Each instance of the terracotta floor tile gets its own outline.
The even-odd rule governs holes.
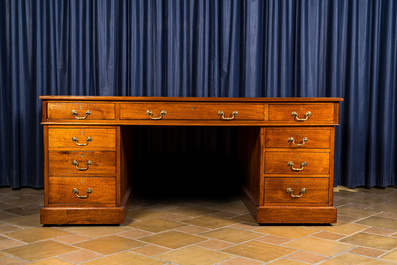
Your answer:
[[[57,258],[52,258],[44,260],[43,260],[31,263],[31,264],[36,265],[65,265],[76,264]]]
[[[357,221],[361,219],[360,217],[354,217],[342,215],[338,213],[337,218],[339,223],[340,221],[345,222],[353,222]]]
[[[260,261],[257,261],[250,259],[240,257],[236,257],[219,263],[221,265],[261,265],[264,263]]]
[[[40,211],[40,210],[42,207],[42,205],[36,205],[32,206],[24,207],[15,208],[11,208],[4,211],[21,216],[32,215],[30,214],[35,214]]]
[[[355,264],[376,265],[391,265],[396,263],[385,262],[387,261],[383,262],[377,259],[376,259],[365,257],[360,256],[352,254],[342,254],[338,256],[337,256],[326,261],[320,264],[323,265],[340,265]]]
[[[370,227],[369,226],[360,224],[353,223],[343,222],[338,221],[336,224],[319,226],[309,226],[312,228],[339,234],[350,235],[366,229]]]
[[[12,256],[5,257],[3,258],[0,252],[0,263],[3,265],[18,265],[31,264],[27,262],[20,259],[16,258]]]
[[[286,258],[295,260],[312,264],[320,262],[329,258],[329,257],[321,255],[303,251],[299,251],[288,256],[288,257]]]
[[[239,244],[223,250],[222,251],[233,254],[256,260],[267,262],[277,259],[290,254],[296,251],[292,249],[284,247],[276,246],[256,241],[250,241],[245,243]]]
[[[210,214],[218,212],[218,210],[202,207],[193,207],[181,206],[183,207],[178,207],[173,209],[167,212],[170,212],[187,216],[192,217],[196,217],[198,216]]]
[[[77,248],[65,244],[50,240],[45,241],[28,244],[26,245],[3,250],[3,252],[10,254],[14,256],[31,262],[49,258],[57,256],[78,250]]]
[[[171,250],[170,248],[166,248],[154,245],[149,244],[142,247],[137,248],[130,251],[134,252],[147,256],[152,256],[160,254]]]
[[[161,216],[162,219],[173,221],[177,221],[176,222],[185,220],[193,218],[190,216],[179,214],[173,213],[175,214],[172,214]]]
[[[207,248],[215,250],[218,250],[226,248],[231,246],[234,244],[218,240],[212,239],[208,240],[201,243],[197,243],[196,245]]]
[[[394,237],[397,237],[397,233],[395,233],[390,236]]]
[[[0,220],[7,221],[5,220],[14,218],[19,217],[19,215],[11,213],[4,211],[0,211]]]
[[[305,263],[293,260],[283,258],[269,263],[266,264],[273,265],[307,265],[307,263]]]
[[[225,227],[227,228],[222,228],[208,232],[202,233],[201,232],[200,236],[203,236],[221,240],[233,243],[240,243],[257,238],[262,236],[262,234],[249,231],[241,230],[242,229],[233,228]]]
[[[206,232],[210,230],[211,229],[199,226],[191,225],[189,225],[184,227],[175,229],[175,230],[190,234],[197,234]]]
[[[127,216],[131,218],[140,220],[144,220],[162,217],[162,216],[167,215],[169,215],[169,213],[163,211],[147,209],[142,209],[142,208],[140,209],[136,209],[128,211]]]
[[[241,215],[233,218],[231,219],[243,222],[257,224],[256,221],[251,214],[248,213],[248,214]]]
[[[312,235],[313,236],[326,239],[333,240],[338,240],[346,236],[346,235],[339,234],[323,231],[320,232]]]
[[[3,221],[10,224],[18,226],[24,228],[39,227],[43,226],[40,223],[40,214],[39,213],[35,214],[26,216],[18,217],[5,220]]]
[[[378,217],[387,218],[397,220],[397,213],[382,212],[376,215],[374,216]]]
[[[213,229],[219,228],[237,223],[239,221],[233,221],[229,219],[221,218],[213,216],[199,216],[201,217],[197,217],[187,220],[181,222],[191,224],[201,226]]]
[[[229,218],[229,219],[234,217],[241,216],[241,215],[236,213],[225,211],[221,211],[213,213],[210,215],[223,218]]]
[[[17,240],[11,239],[2,239],[4,240],[0,240],[0,250],[10,248],[19,246],[27,244],[25,243]]]
[[[255,223],[250,223],[242,222],[244,223],[239,223],[229,226],[230,227],[237,228],[249,231],[255,230],[259,228],[260,226],[259,224]]]
[[[163,219],[155,218],[157,219],[150,219],[150,221],[143,222],[145,221],[133,223],[128,226],[133,227],[139,229],[148,231],[156,233],[165,231],[185,226],[187,225],[176,222]]]
[[[274,235],[288,238],[292,238],[294,239],[309,235],[318,232],[318,230],[316,229],[309,228],[298,226],[290,226],[286,225],[288,226],[266,226],[255,230],[255,232],[259,232],[261,233]]]
[[[276,245],[280,245],[290,241],[293,239],[289,238],[281,237],[272,235],[268,235],[266,236],[255,239],[258,241],[259,241]]]
[[[356,223],[378,227],[395,230],[397,230],[397,220],[391,219],[374,216],[362,220]]]
[[[0,258],[3,258],[8,256],[8,255],[0,251]]]
[[[380,235],[384,235],[387,236],[392,234],[395,233],[396,230],[383,228],[377,227],[372,227],[370,228],[369,228],[363,231],[363,232],[376,234]]]
[[[92,238],[80,235],[72,234],[64,236],[63,236],[52,239],[57,241],[68,244],[72,244],[88,240],[92,239]]]
[[[44,240],[62,236],[69,235],[70,233],[63,231],[59,229],[48,227],[38,227],[36,228],[26,229],[13,232],[6,233],[5,235],[12,238],[28,243],[30,243]]]
[[[353,254],[357,254],[359,255],[371,257],[375,258],[385,253],[387,251],[372,248],[364,247],[363,247],[360,246],[348,251]]]
[[[22,229],[16,226],[4,223],[0,225],[0,234],[4,234],[4,233],[16,231],[20,230]]]
[[[381,259],[397,263],[397,250],[395,250],[381,257]]]
[[[383,236],[365,233],[361,232],[348,237],[341,240],[341,242],[344,242],[352,244],[358,245],[375,248],[378,249],[387,250],[391,250],[397,247],[397,239]]]
[[[223,211],[232,212],[241,215],[248,214],[249,212],[245,205],[241,202],[235,202],[233,203],[232,203],[220,206],[218,209]]]
[[[97,238],[122,232],[130,231],[132,229],[124,226],[73,226],[64,229],[65,231],[76,234],[92,238]]]
[[[156,256],[156,258],[169,262],[172,262],[178,264],[191,265],[215,264],[228,259],[232,258],[233,256],[229,254],[211,250],[209,249],[196,246],[190,246],[176,250]]]
[[[332,256],[350,249],[355,246],[351,244],[338,242],[310,236],[308,237],[300,238],[294,241],[284,244],[283,246],[296,249],[328,256]]]
[[[102,257],[100,254],[84,250],[80,250],[80,251],[70,253],[59,256],[59,257],[63,259],[71,262],[78,263],[84,262]]]
[[[206,238],[194,235],[184,233],[176,231],[167,231],[169,232],[165,232],[141,238],[139,239],[142,241],[158,245],[165,247],[174,249],[193,244],[207,240]]]
[[[147,257],[137,254],[129,252],[123,252],[117,254],[111,255],[106,257],[83,263],[85,265],[124,265],[128,264],[139,265],[157,265],[166,264],[166,263],[157,259]]]
[[[135,229],[124,232],[118,233],[116,234],[119,236],[120,236],[132,239],[136,239],[151,235],[153,234],[153,233],[141,230]]]
[[[342,207],[338,207],[338,214],[340,214],[348,216],[358,217],[362,218],[371,216],[380,212],[382,210],[377,210],[373,209],[373,210],[362,209],[350,206],[340,206]]]
[[[118,236],[106,236],[108,237],[99,238],[75,244],[74,246],[82,248],[99,253],[104,255],[108,255],[138,247],[144,245],[144,243],[134,240]]]

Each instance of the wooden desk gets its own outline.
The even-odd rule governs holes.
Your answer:
[[[129,129],[133,126],[239,126],[239,148],[240,160],[245,166],[243,193],[243,201],[258,223],[336,223],[336,210],[333,206],[333,176],[335,127],[338,123],[339,107],[340,98],[191,98],[169,97],[107,97],[85,96],[41,96],[43,107],[42,123],[44,128],[45,180],[45,202],[41,212],[41,224],[123,224],[127,204],[131,191],[130,179],[134,177],[128,162],[130,145],[137,139],[131,139]]]

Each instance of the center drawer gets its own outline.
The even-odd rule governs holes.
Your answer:
[[[330,152],[271,152],[267,151],[269,152],[265,152],[265,174],[330,174]]]
[[[48,182],[49,192],[49,204],[106,204],[114,206],[116,203],[116,177],[50,177]]]
[[[115,152],[109,151],[94,152],[62,151],[50,151],[48,159],[49,161],[49,174],[64,174],[68,173],[83,174],[116,174],[116,156]]]
[[[264,203],[268,205],[273,204],[282,204],[286,205],[297,204],[328,204],[329,196],[329,178],[265,178]]]
[[[224,118],[238,120],[264,120],[264,108],[263,104],[237,104],[223,103],[219,104],[211,103],[120,103],[120,119],[137,120],[157,119],[172,120],[223,120]]]

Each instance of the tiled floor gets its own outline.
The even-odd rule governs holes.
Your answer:
[[[397,264],[397,189],[348,189],[338,186],[335,190],[334,202],[338,209],[338,223],[333,225],[315,225],[305,226],[281,225],[259,226],[253,220],[239,198],[205,199],[154,199],[144,198],[136,199],[130,208],[126,222],[119,226],[62,226],[42,227],[39,222],[39,212],[43,199],[43,191],[30,189],[14,190],[7,188],[0,188],[0,264],[110,264],[160,264],[203,265],[207,264],[240,265],[272,264],[277,265],[320,264]]]

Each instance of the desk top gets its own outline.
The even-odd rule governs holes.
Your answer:
[[[43,115],[42,124],[65,124],[130,125],[188,125],[211,126],[283,126],[289,125],[297,126],[316,125],[325,126],[338,124],[338,106],[342,98],[248,98],[186,97],[123,97],[91,96],[39,96],[43,101]]]
[[[310,102],[336,102],[343,101],[343,98],[327,97],[261,97],[196,97],[141,97],[119,96],[72,96],[68,95],[58,96],[44,95],[39,97],[40,99],[45,100],[70,101],[140,101],[175,102],[241,102],[259,102],[263,103],[270,102],[303,102],[301,101]]]

